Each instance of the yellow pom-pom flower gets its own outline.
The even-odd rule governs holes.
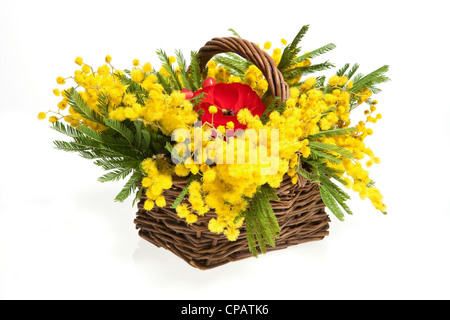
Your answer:
[[[58,77],[56,80],[57,83],[61,85],[65,84],[65,79],[62,77]]]
[[[47,116],[45,112],[40,112],[38,115],[38,119],[41,120],[47,119],[46,118]]]
[[[145,76],[143,70],[139,68],[133,68],[130,73],[132,80],[138,83],[141,83],[144,79]]]
[[[144,204],[144,209],[148,211],[151,211],[154,207],[155,204],[154,201],[150,200],[146,200]]]
[[[186,222],[189,224],[193,224],[193,223],[197,222],[198,217],[197,216],[197,215],[191,213],[189,214],[188,214],[186,218]]]
[[[87,65],[85,63],[82,67],[82,71],[87,74],[89,74],[91,72],[91,68]]]
[[[176,208],[177,215],[181,218],[184,219],[190,214],[190,210],[188,208],[186,204],[180,204],[182,205],[178,205]]]
[[[332,86],[336,86],[338,83],[340,79],[340,77],[336,75],[334,76],[332,76],[329,80],[329,85]]]
[[[155,202],[158,207],[162,207],[166,206],[166,201],[164,196],[162,195],[160,195],[156,198]]]
[[[58,120],[59,119],[55,116],[51,116],[49,119],[49,122],[52,123],[56,123]]]
[[[133,66],[139,66],[140,63],[138,59],[134,59],[133,62]]]
[[[152,67],[150,63],[146,62],[148,63],[145,63],[143,67],[143,71],[146,73],[150,73],[152,71]]]
[[[77,57],[75,60],[75,63],[80,66],[83,64],[83,59],[81,57]]]
[[[268,41],[264,43],[264,49],[269,50],[270,49],[272,45],[270,41]]]
[[[190,169],[186,168],[184,164],[177,164],[175,167],[175,174],[181,177],[185,177],[186,176],[190,173]]]
[[[210,106],[208,110],[211,114],[216,114],[218,111],[217,107],[215,106]]]
[[[107,55],[105,58],[105,62],[108,63],[110,63],[112,59],[111,56]]]

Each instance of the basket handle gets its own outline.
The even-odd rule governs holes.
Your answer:
[[[251,62],[262,72],[274,97],[279,97],[283,103],[288,99],[290,94],[289,87],[285,81],[274,60],[269,54],[261,49],[255,44],[247,40],[234,37],[222,37],[220,38],[214,38],[206,43],[199,51],[198,55],[200,70],[204,70],[205,66],[212,57],[217,54],[229,52],[234,53]]]

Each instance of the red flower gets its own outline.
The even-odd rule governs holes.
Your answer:
[[[254,115],[262,116],[266,108],[260,97],[248,85],[237,83],[228,84],[220,83],[206,87],[194,93],[194,97],[204,92],[205,96],[201,104],[196,107],[197,112],[200,109],[204,110],[204,114],[202,117],[202,122],[213,123],[216,128],[221,125],[225,126],[230,121],[234,123],[234,129],[245,129],[248,127],[238,122],[237,115],[241,109],[246,108]],[[217,106],[218,112],[213,116],[208,110],[210,106]]]

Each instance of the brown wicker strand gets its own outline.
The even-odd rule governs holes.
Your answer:
[[[237,54],[254,64],[263,74],[268,82],[269,88],[273,95],[280,98],[282,102],[287,100],[289,97],[289,87],[285,81],[274,60],[269,54],[261,49],[255,44],[247,40],[234,37],[223,37],[221,38],[214,38],[206,43],[198,52],[198,56],[201,70],[204,70],[207,63],[214,55],[222,53],[231,52]]]

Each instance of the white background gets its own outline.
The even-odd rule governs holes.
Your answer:
[[[7,299],[422,299],[450,299],[449,214],[449,95],[448,34],[450,25],[444,1],[230,1],[9,1],[1,0],[0,9],[0,298]],[[139,238],[133,224],[136,209],[128,202],[119,204],[112,202],[123,183],[101,184],[95,180],[104,172],[85,159],[53,149],[52,140],[63,138],[35,117],[38,112],[56,108],[57,98],[52,94],[57,76],[70,76],[75,69],[74,58],[81,55],[87,63],[98,66],[109,53],[116,68],[130,68],[133,58],[158,65],[155,49],[163,48],[172,54],[174,49],[197,50],[211,37],[232,35],[226,30],[231,26],[245,38],[261,44],[270,39],[277,46],[281,37],[291,40],[303,24],[310,24],[310,31],[302,42],[306,52],[333,41],[338,48],[315,61],[331,60],[339,67],[346,62],[360,62],[362,72],[369,72],[384,64],[389,64],[391,82],[382,86],[383,91],[377,98],[383,119],[374,126],[374,135],[367,141],[383,162],[370,170],[385,198],[389,214],[384,216],[355,194],[350,204],[356,214],[339,223],[333,216],[329,236],[323,241],[301,245],[207,271],[196,270],[169,252],[155,247]]]

